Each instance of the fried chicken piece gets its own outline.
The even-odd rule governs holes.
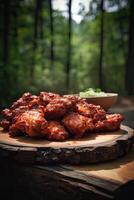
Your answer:
[[[20,106],[12,110],[12,123],[14,123],[16,118],[21,114],[30,109],[29,108],[28,106]]]
[[[0,121],[0,126],[5,130],[9,130],[9,128],[12,123],[13,118],[13,114],[11,110],[9,109],[4,109],[1,113],[1,114],[4,118],[4,119]]]
[[[45,120],[43,111],[40,109],[31,109],[33,110],[28,110],[21,114],[16,118],[16,122],[11,125],[9,131],[10,131],[10,135],[14,136],[20,132],[21,132],[25,133],[31,137],[41,137],[46,135],[45,130],[47,125],[47,121]]]
[[[67,115],[63,118],[63,123],[66,128],[75,136],[73,137],[79,138],[83,136],[83,135],[86,131],[90,131],[94,130],[94,125],[92,119],[89,118],[81,115],[77,113],[71,112],[73,113],[71,113]]]
[[[16,101],[14,102],[10,108],[10,110],[13,110],[21,106],[29,106],[31,108],[36,105],[40,105],[40,98],[38,96],[34,95],[33,95],[30,93],[24,93],[21,98],[20,98]]]
[[[49,103],[47,105],[45,109],[45,112],[46,118],[50,120],[51,119],[56,120],[61,118],[62,117],[73,108],[74,104],[74,102],[73,101],[68,99],[68,98],[63,97],[59,97],[59,98],[54,99]]]
[[[33,95],[32,94],[31,99],[28,104],[28,106],[30,109],[33,108],[39,108],[37,107],[41,106],[40,98],[37,96]]]
[[[106,114],[106,119],[102,121],[98,121],[95,125],[95,129],[97,132],[102,131],[114,131],[119,129],[120,127],[120,125],[124,118],[121,114]]]
[[[75,108],[76,112],[77,112],[82,115],[93,119],[94,122],[100,121],[105,119],[106,117],[106,113],[105,111],[101,106],[97,105],[89,104],[86,102],[80,102],[78,103],[77,103]]]
[[[45,111],[45,115],[47,119],[51,120],[54,119],[52,120],[57,120],[61,118],[61,117],[65,115],[66,111],[66,106],[65,108],[64,104],[56,103],[51,103],[51,102],[46,106]]]
[[[46,129],[47,138],[50,140],[62,141],[67,139],[68,137],[68,133],[65,129],[64,126],[62,126],[59,122],[55,121],[51,121],[47,123],[49,124],[48,125]]]
[[[56,98],[60,98],[60,95],[55,93],[45,92],[40,92],[40,100],[41,104],[46,105],[54,99]]]
[[[83,99],[76,95],[63,95],[63,98],[65,98],[72,102],[73,106],[74,105],[79,102],[84,102],[86,100],[84,99]]]
[[[4,109],[2,112],[2,114],[5,119],[6,120],[10,122],[10,124],[15,122],[15,121],[18,116],[19,115],[23,113],[24,112],[30,108],[27,106],[21,106],[16,108],[11,110],[12,109]]]
[[[86,132],[105,131],[112,131],[117,130],[120,126],[121,121],[123,120],[123,116],[119,114],[107,114],[102,107],[91,104],[87,104],[86,100],[74,95],[67,95],[61,96],[57,94],[45,92],[41,92],[39,97],[31,94],[32,93],[24,93],[21,98],[14,102],[12,106],[8,109],[4,109],[2,112],[4,119],[0,123],[0,124],[4,129],[9,131],[11,136],[19,135],[23,132],[31,137],[45,137],[51,140],[56,140],[61,141],[66,139],[69,137],[69,133],[65,130],[67,129],[74,137],[78,138],[83,136]],[[60,122],[64,124],[64,126],[60,124]],[[45,121],[47,120],[54,120],[52,121]]]
[[[20,106],[24,106],[28,104],[31,100],[31,98],[32,94],[30,93],[25,93],[21,96],[23,97],[21,97],[16,101],[12,104],[11,109],[14,109]]]
[[[9,120],[5,119],[4,119],[0,121],[0,126],[5,130],[9,130],[9,128],[11,124],[11,122]]]
[[[63,105],[68,109],[72,108],[74,105],[74,104],[73,100],[69,100],[68,98],[64,97],[61,97],[53,99],[50,103],[53,104],[62,104]]]
[[[3,111],[2,109],[1,115],[8,120],[11,120],[12,118],[12,111],[9,109],[4,109]]]
[[[13,103],[13,105],[8,109],[4,109],[1,113],[5,119],[9,121],[11,123],[13,123],[17,116],[21,114],[27,110],[38,107],[40,107],[40,102],[38,101],[40,101],[39,97],[35,96],[36,95],[32,95],[29,93],[25,93],[20,99]]]
[[[18,107],[14,109],[4,109],[1,114],[3,115],[3,117],[11,123],[13,123],[15,118],[19,115],[23,113],[24,112],[30,108],[27,106],[21,106],[19,107]]]

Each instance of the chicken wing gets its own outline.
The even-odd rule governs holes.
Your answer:
[[[79,102],[81,101],[85,101],[85,99],[83,99],[76,95],[63,95],[63,98],[69,99],[67,100],[72,102],[71,103],[74,105]]]
[[[45,120],[43,111],[38,109],[31,109],[33,110],[28,110],[21,114],[17,117],[15,123],[14,123],[11,125],[9,130],[10,134],[11,135],[13,136],[19,133],[20,132],[25,133],[31,137],[40,137],[45,136],[46,132],[45,131],[47,125],[47,121]]]
[[[56,98],[60,98],[60,95],[55,93],[45,92],[40,92],[40,100],[41,104],[46,105],[54,99]]]
[[[38,96],[34,95],[33,95],[30,93],[24,93],[21,98],[20,98],[16,101],[14,102],[10,108],[10,110],[13,110],[21,106],[30,106],[28,107],[33,108],[35,106],[40,105],[40,98]]]
[[[5,130],[5,126],[7,130],[8,126],[3,125],[6,124],[4,123],[8,124],[14,123],[15,119],[16,121],[17,116],[23,113],[27,110],[38,107],[42,107],[40,106],[39,97],[35,96],[36,95],[32,95],[29,93],[25,93],[20,99],[13,103],[13,104],[9,109],[5,109],[1,112],[2,116],[6,119],[6,122],[5,121],[1,123],[1,125]],[[8,120],[10,122],[8,123],[7,122]]]
[[[68,137],[68,133],[65,129],[64,126],[62,126],[59,122],[55,121],[52,121],[48,122],[48,124],[46,130],[47,137],[49,140],[53,140],[62,141],[67,139]]]
[[[51,102],[46,106],[45,111],[45,115],[48,120],[57,120],[61,118],[61,117],[65,115],[66,111],[66,107],[62,104],[56,103],[51,103]]]
[[[20,106],[24,106],[28,104],[31,100],[32,94],[30,93],[24,93],[21,98],[20,98],[12,104],[11,109],[14,109]]]
[[[74,137],[78,138],[83,136],[83,135],[87,130],[90,131],[94,129],[94,125],[92,119],[89,118],[81,115],[77,113],[71,112],[73,113],[71,113],[67,115],[63,118],[63,123],[66,128],[74,135]]]
[[[50,119],[55,120],[57,120],[64,116],[64,115],[72,109],[73,109],[74,104],[73,100],[69,100],[68,98],[63,97],[59,97],[57,98],[50,101],[52,102],[50,102],[46,105],[45,112],[46,118],[50,120]]]
[[[1,114],[5,119],[10,120],[12,119],[12,111],[9,109],[6,109],[2,110]]]
[[[73,100],[69,99],[65,97],[59,97],[61,98],[56,98],[51,101],[50,103],[55,104],[62,104],[63,105],[68,109],[72,108],[74,105],[74,104]]]
[[[0,125],[3,129],[8,131],[11,124],[11,122],[9,120],[5,119],[4,119],[0,121]]]
[[[106,117],[106,113],[103,108],[100,107],[102,106],[97,105],[89,104],[86,102],[80,102],[78,103],[77,103],[75,108],[76,112],[77,112],[82,115],[93,119],[94,122],[101,121],[99,120],[104,120]]]
[[[113,131],[118,129],[122,120],[123,120],[123,116],[119,114],[106,114],[105,110],[99,105],[88,104],[85,99],[80,98],[79,96],[73,95],[61,95],[54,93],[45,92],[41,92],[39,96],[32,95],[31,93],[24,93],[21,98],[16,101],[12,105],[9,109],[4,109],[1,114],[3,115],[3,119],[0,124],[4,129],[9,131],[11,136],[18,135],[24,133],[32,137],[44,137],[50,140],[57,140],[61,141],[67,139],[71,135],[77,138],[81,137],[87,132],[109,131]]]
[[[100,131],[114,131],[119,129],[120,127],[120,123],[123,121],[124,117],[120,114],[106,114],[106,119],[102,121],[98,121],[95,125],[95,129],[97,132]]]

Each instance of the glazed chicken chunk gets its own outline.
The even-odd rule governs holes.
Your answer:
[[[4,130],[9,130],[10,124],[11,126],[12,118],[12,113],[10,109],[4,109],[1,113],[1,114],[4,118],[4,119],[0,121],[0,126],[3,127]]]
[[[20,98],[12,104],[11,109],[14,109],[20,106],[27,106],[29,102],[33,99],[33,95],[30,93],[24,93],[21,98]]]
[[[60,95],[55,93],[45,92],[41,92],[39,96],[33,95],[30,93],[24,93],[21,98],[14,102],[10,108],[4,109],[1,113],[4,118],[0,121],[0,125],[5,130],[9,131],[10,135],[14,136],[22,134],[25,134],[31,137],[43,137],[49,140],[62,141],[66,140],[67,138],[72,137],[78,138],[82,137],[87,133],[93,132],[110,131],[114,131],[120,128],[120,124],[124,118],[121,114],[106,114],[105,110],[100,106],[87,103],[85,99],[83,99],[76,95]]]
[[[57,98],[51,101],[52,104],[60,104],[64,105],[66,109],[69,109],[73,107],[74,105],[74,101],[65,97],[59,97],[61,98]]]
[[[106,114],[105,110],[98,105],[97,107],[97,105],[89,104],[86,102],[80,102],[76,104],[76,112],[78,112],[80,114],[93,119],[94,122],[101,120],[104,120],[106,118]]]
[[[49,119],[54,119],[52,120],[57,119],[58,119],[65,115],[66,111],[66,108],[63,103],[57,103],[51,102],[46,106],[45,110],[46,118]]]
[[[7,119],[7,120],[11,120],[12,118],[12,111],[9,109],[4,109],[1,113],[3,117]]]
[[[41,107],[40,102],[40,100],[38,96],[33,95],[30,93],[24,93],[21,98],[19,98],[16,102],[15,101],[9,109],[4,109],[1,113],[1,114],[5,119],[0,122],[0,124],[4,129],[9,130],[9,126],[13,123],[14,123],[18,115],[22,114],[23,113],[27,110],[31,109],[35,107]]]
[[[62,126],[59,122],[55,121],[52,121],[48,122],[48,124],[46,130],[47,137],[49,140],[53,140],[62,141],[68,138],[68,133],[65,129],[64,126]]]
[[[15,122],[10,127],[9,132],[10,130],[10,135],[12,135],[12,136],[20,134],[20,132],[25,133],[32,137],[40,137],[45,136],[46,132],[45,130],[47,125],[47,121],[45,120],[44,115],[42,111],[38,109],[31,109],[33,110],[28,110],[18,116]]]
[[[85,99],[81,99],[79,96],[75,95],[63,95],[63,98],[65,98],[69,101],[72,102],[73,106],[74,105],[79,102],[81,101],[85,101]]]
[[[40,92],[40,100],[41,104],[46,105],[54,99],[59,98],[60,98],[60,95],[55,93],[45,92]]]
[[[75,135],[73,136],[77,138],[81,137],[82,137],[82,136],[87,130],[91,130],[90,131],[94,129],[94,125],[92,119],[88,118],[77,113],[72,112],[72,113],[69,114],[63,118],[63,123],[66,128],[73,134]]]
[[[106,119],[102,121],[98,121],[95,125],[95,129],[97,132],[100,131],[114,131],[118,129],[119,129],[121,121],[122,122],[124,118],[121,114],[106,114]]]
[[[0,121],[0,125],[3,129],[8,131],[11,124],[11,122],[9,120],[5,119],[4,119]]]
[[[74,105],[73,99],[72,101],[71,99],[69,100],[68,98],[64,97],[58,97],[54,99],[49,102],[46,106],[45,110],[46,118],[50,120],[50,119],[55,120],[57,120],[64,116],[69,110],[73,109]]]

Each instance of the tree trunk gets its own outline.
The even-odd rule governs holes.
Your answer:
[[[52,4],[52,0],[49,0],[49,4],[50,18],[50,31],[51,37],[50,35],[51,39],[50,50],[50,55],[51,69],[53,69],[54,55],[54,33],[53,18],[53,11]]]
[[[19,25],[19,21],[20,5],[20,1],[16,0],[14,2],[14,15],[13,17],[14,21],[13,19],[14,27],[14,38],[13,42],[14,40],[15,55],[14,60],[17,58],[15,57],[19,58],[20,57],[19,50],[19,36],[18,38],[19,34],[18,36]],[[19,83],[19,73],[21,69],[20,63],[17,60],[17,64],[15,61],[14,67],[15,80],[13,80],[13,86],[14,85],[15,85],[14,83]],[[18,88],[19,90],[19,84],[17,84]]]
[[[99,86],[102,90],[104,86],[103,75],[103,60],[104,46],[104,0],[101,0],[100,9],[101,13],[100,30],[100,52],[99,67]]]
[[[19,1],[16,0],[14,4],[14,33],[15,45],[17,51],[18,49],[18,17],[19,5]]]
[[[33,42],[33,55],[31,69],[31,80],[34,80],[35,68],[35,56],[37,55],[35,55],[37,47],[38,32],[38,27],[40,15],[41,5],[41,0],[36,0],[35,10],[34,17],[34,27]]]
[[[43,31],[43,9],[44,3],[43,5],[43,0],[39,0],[42,1],[40,3],[40,7],[39,20],[39,38],[42,39],[43,39],[43,34],[44,36]]]
[[[123,19],[119,16],[118,20],[119,24],[120,39],[120,44],[119,48],[121,48],[123,52],[124,57],[126,57],[126,50],[125,46],[126,48],[125,43],[125,38],[126,34],[125,36],[124,32]],[[117,4],[118,2],[118,7],[119,13],[122,8],[121,5],[121,0],[118,0]]]
[[[11,81],[10,81],[11,79],[9,61],[9,39],[10,33],[11,13],[11,1],[9,0],[7,1],[3,1],[3,39],[2,37],[3,41],[2,43],[3,47],[2,61],[3,63],[2,68],[0,72],[3,80],[3,85],[2,83],[1,91],[0,91],[3,97],[2,101],[4,102],[5,101],[4,99],[6,98],[8,103],[9,103],[9,99],[11,94]]]
[[[72,0],[69,0],[68,7],[69,18],[68,25],[68,45],[67,54],[66,69],[66,89],[68,93],[70,86],[69,88],[70,84],[70,76],[71,62],[71,42],[72,28],[72,16],[71,12]]]
[[[4,28],[3,33],[3,64],[6,65],[7,65],[9,58],[9,32],[10,26],[9,28],[10,22],[10,2],[11,4],[10,0],[6,1],[4,1],[4,26],[3,30]]]
[[[130,0],[130,11],[129,24],[128,43],[128,53],[126,63],[125,80],[125,86],[126,92],[129,96],[130,95],[134,94],[134,1],[132,0]]]
[[[41,8],[40,12],[39,27],[39,36],[41,48],[40,52],[41,56],[41,67],[43,71],[44,68],[44,51],[45,51],[43,39],[44,39],[44,25],[43,10],[44,4],[43,0],[41,0]]]

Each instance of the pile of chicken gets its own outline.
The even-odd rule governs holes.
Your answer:
[[[102,107],[87,103],[86,100],[80,98],[80,97],[72,95],[64,95],[62,96],[58,94],[51,93],[45,92],[41,92],[39,96],[32,95],[31,93],[24,93],[22,97],[12,104],[12,105],[9,109],[5,109],[1,112],[4,118],[0,123],[4,130],[8,130],[11,136],[23,135],[23,134],[27,135],[31,137],[43,137],[49,140],[56,140],[61,141],[65,140],[70,137],[78,138],[82,137],[87,133],[93,132],[108,131],[113,131],[119,129],[121,121],[123,120],[123,116],[119,114],[106,114],[105,110]]]

